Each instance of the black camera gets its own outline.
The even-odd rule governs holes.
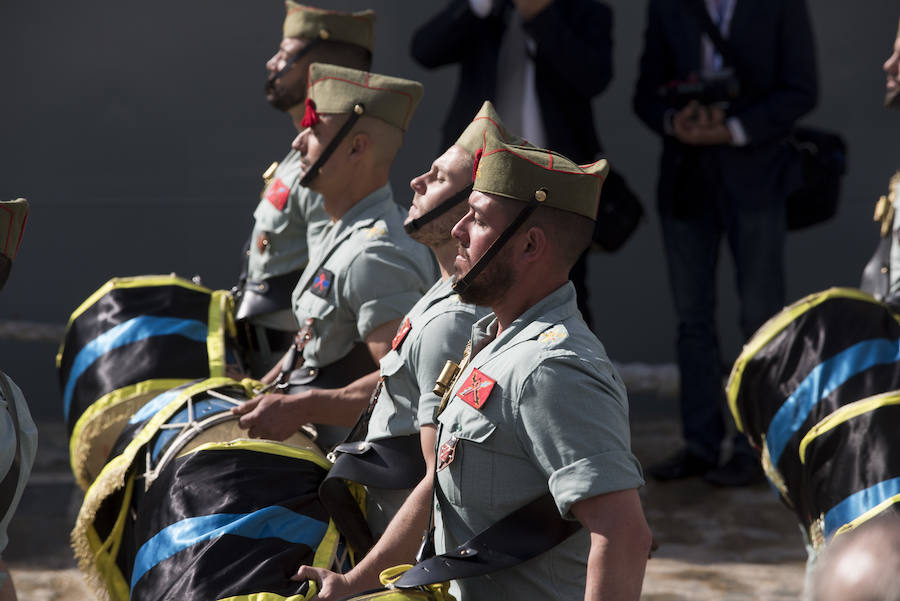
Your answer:
[[[740,83],[731,70],[724,70],[717,73],[701,77],[694,75],[686,81],[670,81],[659,88],[658,94],[667,105],[675,109],[681,109],[692,101],[696,101],[702,105],[726,105],[740,96]]]

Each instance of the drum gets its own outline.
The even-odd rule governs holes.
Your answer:
[[[190,381],[224,376],[227,350],[234,332],[232,299],[229,292],[211,290],[172,275],[114,278],[94,293],[72,314],[57,358],[64,413],[70,438],[70,459],[77,482],[85,490],[98,474],[125,424],[136,410],[160,393]]]
[[[340,570],[349,568],[349,552],[317,496],[318,488],[331,466],[308,436],[299,432],[284,442],[246,439],[229,410],[254,394],[245,385],[221,377],[183,386],[158,397],[136,413],[114,446],[113,455],[87,493],[72,536],[82,571],[112,600],[224,599],[266,592],[287,596],[295,595],[301,583],[288,580],[301,564]]]
[[[760,452],[764,471],[784,502],[793,510],[815,546],[820,547],[833,535],[889,507],[900,492],[891,483],[900,481],[900,445],[894,441],[900,413],[887,399],[894,399],[900,392],[900,316],[891,307],[858,290],[835,288],[806,297],[769,320],[749,341],[732,369],[727,388],[729,405],[737,426]]]

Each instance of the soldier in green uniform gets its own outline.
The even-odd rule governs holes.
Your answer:
[[[360,391],[367,396],[375,386],[377,362],[388,352],[401,319],[437,278],[437,270],[428,248],[410,239],[403,229],[404,213],[394,202],[387,176],[423,90],[420,83],[316,62],[310,66],[307,110],[303,123],[306,127],[294,142],[304,168],[303,183],[322,196],[324,209],[330,218],[311,248],[311,258],[293,293],[293,311],[302,331],[302,368],[292,374],[293,393],[260,395],[237,410],[241,424],[251,435],[284,438],[307,420],[319,424],[319,442],[328,449],[347,433],[327,426],[335,424],[351,426],[358,411],[348,411]],[[274,381],[281,367],[277,363],[263,381]]]
[[[31,470],[37,448],[37,430],[30,415],[27,403],[22,392],[8,376],[0,370],[0,601],[13,601],[17,598],[15,589],[6,565],[2,560],[2,553],[8,544],[7,527],[20,500]],[[20,243],[28,213],[28,203],[24,198],[11,201],[0,201],[0,289],[5,284]]]
[[[374,395],[364,445],[350,444],[341,447],[333,472],[342,478],[366,484],[368,491],[366,516],[374,537],[379,537],[423,474],[423,468],[433,469],[435,438],[434,413],[441,398],[433,392],[434,384],[448,359],[458,357],[470,334],[473,323],[488,313],[489,309],[463,302],[452,288],[456,243],[450,234],[452,227],[466,213],[475,153],[481,148],[486,129],[491,129],[508,141],[520,141],[505,130],[492,104],[486,102],[455,143],[433,162],[429,170],[410,181],[414,195],[404,227],[413,239],[429,247],[437,260],[441,277],[405,316],[392,342],[391,349],[380,361],[380,383]],[[382,477],[382,465],[388,466],[389,478]],[[408,461],[390,462],[398,453]],[[361,399],[356,415],[363,409],[365,399]]]
[[[900,170],[890,180],[888,194],[880,198],[876,205],[874,216],[874,220],[880,224],[880,244],[864,270],[860,287],[879,299],[894,297],[900,292]],[[900,24],[892,49],[892,53],[882,66],[886,75],[885,106],[889,108],[900,108]]]
[[[630,451],[627,401],[624,386],[598,340],[590,332],[577,310],[574,289],[568,278],[569,270],[590,239],[601,182],[607,170],[605,161],[582,167],[550,151],[504,144],[490,136],[478,166],[468,212],[452,231],[459,244],[455,265],[457,289],[464,301],[489,305],[494,312],[475,324],[460,373],[441,403],[434,502],[438,553],[447,551],[519,508],[550,493],[559,519],[576,520],[584,527],[553,548],[525,562],[495,573],[458,580],[460,601],[537,598],[638,600],[651,539],[636,489],[643,484],[640,467]],[[415,489],[377,545],[355,569],[344,576],[302,566],[295,578],[317,580],[320,599],[334,599],[375,586],[379,572],[388,566],[409,561],[428,521],[432,479],[427,477]]]
[[[292,149],[280,163],[273,163],[264,175],[265,186],[254,214],[254,226],[247,244],[245,269],[238,287],[237,317],[248,356],[252,375],[262,376],[289,345],[297,328],[290,307],[290,294],[308,260],[307,234],[313,235],[327,220],[319,195],[299,184],[302,169],[300,152]],[[287,0],[282,40],[278,52],[265,64],[270,76],[266,88],[267,99],[276,108],[288,113],[298,131],[305,109],[307,65],[319,61],[368,70],[373,49],[375,16],[372,11],[345,13],[309,7]]]

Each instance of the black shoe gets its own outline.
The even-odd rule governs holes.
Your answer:
[[[752,455],[745,453],[735,453],[727,463],[720,467],[708,471],[703,477],[706,482],[721,487],[739,487],[758,483],[764,481],[764,474],[758,460]]]
[[[647,471],[654,479],[662,481],[681,479],[703,475],[716,466],[715,464],[695,454],[684,448],[674,454],[665,460],[649,467]]]

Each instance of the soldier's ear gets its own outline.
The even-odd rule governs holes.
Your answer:
[[[356,132],[351,139],[350,152],[350,156],[362,156],[368,151],[371,146],[372,142],[370,135],[365,132]]]
[[[549,246],[549,242],[546,231],[542,228],[537,226],[530,226],[524,233],[522,242],[520,246],[523,259],[528,263],[534,263],[538,261],[548,252]]]

